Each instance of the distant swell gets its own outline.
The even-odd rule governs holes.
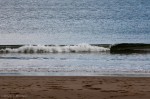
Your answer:
[[[10,48],[0,49],[0,52],[3,53],[67,53],[72,52],[76,53],[81,52],[105,52],[111,50],[108,48],[98,46],[94,46],[87,44],[77,44],[79,45],[74,45],[58,46],[56,45],[52,46],[38,45],[34,46],[36,45],[28,45],[22,46],[18,48]]]

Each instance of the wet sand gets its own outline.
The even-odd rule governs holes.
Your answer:
[[[150,99],[150,78],[126,77],[53,77],[45,76],[41,77],[35,76],[35,77],[15,76],[0,76],[0,99]]]

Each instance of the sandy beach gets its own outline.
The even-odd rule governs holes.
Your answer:
[[[1,76],[0,79],[0,99],[150,99],[150,78],[126,77],[57,77],[45,76],[41,77],[35,76],[36,77],[26,76]]]

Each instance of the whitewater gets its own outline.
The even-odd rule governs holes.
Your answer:
[[[88,44],[79,44],[77,45],[65,45],[67,46],[63,45],[65,46],[53,45],[49,46],[47,45],[48,46],[44,45],[46,46],[42,45],[27,45],[17,48],[12,48],[0,49],[0,52],[3,53],[64,53],[75,52],[73,53],[82,52],[105,52],[111,50],[108,48],[100,47],[96,46],[92,46]]]

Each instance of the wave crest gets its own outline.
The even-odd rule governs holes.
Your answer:
[[[76,52],[74,53],[81,52],[105,52],[111,50],[108,48],[103,47],[88,45],[90,44],[80,44],[76,45],[72,45],[60,46],[56,45],[50,46],[46,45],[48,46],[44,45],[27,45],[17,48],[11,48],[1,49],[0,52],[3,53],[63,53]]]

